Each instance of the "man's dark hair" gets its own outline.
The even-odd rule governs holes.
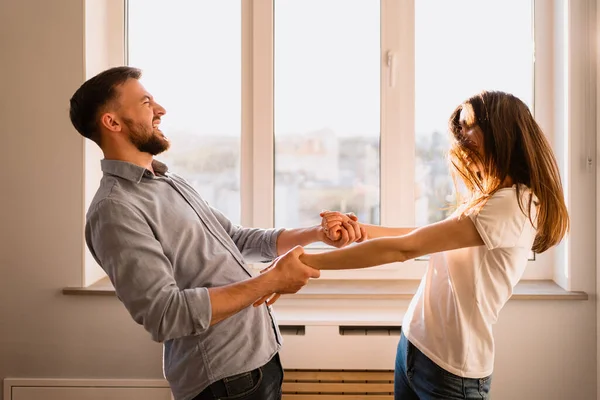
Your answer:
[[[138,79],[141,77],[141,70],[136,68],[125,66],[119,66],[104,71],[83,83],[70,100],[70,118],[73,125],[78,132],[83,136],[96,142],[100,146],[100,138],[97,123],[98,114],[104,106],[117,97],[115,88],[131,78]]]

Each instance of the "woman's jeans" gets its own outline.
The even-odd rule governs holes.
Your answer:
[[[283,370],[277,353],[267,364],[254,370],[222,379],[212,384],[197,396],[193,400],[267,400],[281,400],[282,394]]]
[[[402,333],[397,351],[394,382],[395,400],[452,400],[459,399],[463,400],[488,399],[491,381],[491,376],[478,379],[461,377],[453,374],[438,366],[407,340]]]

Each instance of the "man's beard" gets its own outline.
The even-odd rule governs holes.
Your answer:
[[[130,119],[124,119],[125,124],[128,128],[130,133],[129,136],[130,141],[134,144],[139,151],[151,154],[153,157],[167,150],[170,146],[170,142],[155,133],[153,128],[149,129],[140,123],[136,123]]]

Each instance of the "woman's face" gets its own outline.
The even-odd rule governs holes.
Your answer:
[[[481,129],[477,124],[477,121],[472,109],[469,105],[464,105],[460,113],[459,121],[461,132],[464,138],[473,144],[479,154],[483,159],[484,153],[484,146],[483,133]],[[480,173],[484,170],[482,165],[475,165],[474,170]]]

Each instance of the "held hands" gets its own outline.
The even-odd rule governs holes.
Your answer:
[[[325,210],[319,214],[322,217],[321,228],[323,232],[323,242],[329,245],[339,248],[343,247],[354,242],[361,242],[367,240],[367,234],[365,228],[358,223],[358,218],[352,213],[345,214],[335,211],[329,211]]]
[[[300,260],[300,256],[305,252],[301,246],[297,246],[277,259],[268,267],[262,270],[260,274],[269,272],[275,281],[273,293],[262,297],[254,303],[255,308],[265,303],[270,306],[277,301],[281,294],[297,293],[310,279],[320,277],[320,271],[303,264]],[[361,242],[367,240],[367,234],[365,228],[358,223],[358,219],[353,213],[345,214],[335,211],[325,211],[319,213],[322,218],[320,229],[319,239],[326,244],[339,248],[355,242]]]
[[[285,254],[276,259],[270,266],[260,272],[268,275],[269,273],[273,283],[273,294],[266,295],[254,303],[255,308],[265,302],[269,305],[273,304],[282,294],[290,294],[295,293],[301,289],[307,283],[310,278],[319,278],[321,272],[302,263],[299,258],[304,253],[304,249],[300,246],[296,246]]]

